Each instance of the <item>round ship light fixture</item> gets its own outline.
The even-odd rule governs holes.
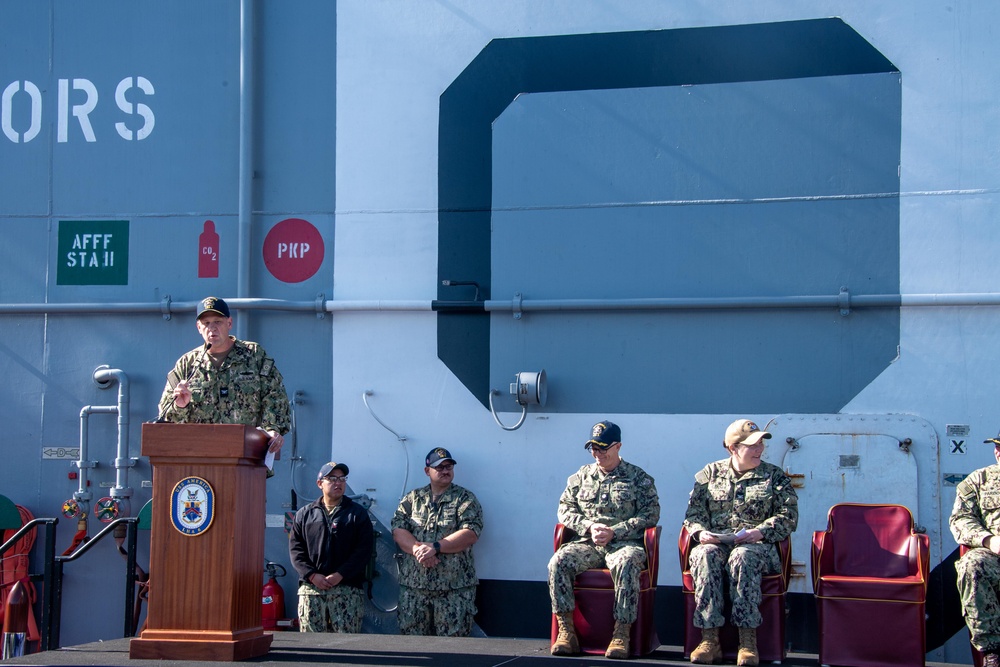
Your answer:
[[[509,385],[509,393],[522,408],[522,413],[518,422],[512,426],[505,426],[498,417],[493,403],[493,397],[500,394],[499,390],[491,389],[489,396],[489,406],[495,422],[503,429],[509,431],[515,430],[522,425],[526,417],[527,405],[537,405],[544,408],[547,398],[547,379],[545,369],[538,372],[520,372],[515,375],[515,381]]]
[[[510,394],[514,396],[517,403],[522,406],[536,404],[544,408],[547,398],[546,373],[544,369],[539,372],[520,372],[516,374],[514,383],[510,383]]]

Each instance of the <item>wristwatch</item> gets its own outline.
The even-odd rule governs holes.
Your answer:
[[[441,546],[439,541],[435,541],[432,546],[433,546],[436,555],[440,554],[441,550]]]

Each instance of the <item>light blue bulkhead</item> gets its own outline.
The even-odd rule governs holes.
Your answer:
[[[6,122],[17,141],[0,134],[0,304],[159,304],[168,297],[181,306],[166,318],[159,312],[64,314],[0,314],[0,373],[7,388],[3,393],[5,431],[0,468],[0,492],[42,516],[60,516],[60,504],[77,490],[72,459],[49,458],[42,453],[79,447],[81,410],[86,406],[114,405],[117,387],[105,392],[91,378],[99,364],[123,370],[130,382],[130,455],[139,458],[141,422],[155,419],[158,398],[173,360],[199,343],[191,309],[196,300],[208,295],[237,296],[240,177],[240,2],[108,2],[96,5],[54,1],[14,0],[3,4],[3,39],[0,43],[0,92],[17,81]],[[253,297],[308,302],[323,294],[332,299],[335,193],[336,4],[321,0],[293,3],[254,3],[252,146],[253,189],[248,291]],[[290,395],[301,391],[297,414],[299,454],[312,466],[330,455],[331,321],[312,312],[241,311],[233,316],[277,361]],[[60,284],[58,244],[61,223],[124,220],[129,228],[127,285]],[[110,590],[117,610],[124,561],[107,542],[83,563],[66,565],[62,645],[122,635],[120,615],[94,614],[94,590]],[[291,216],[306,220],[322,234],[326,255],[315,274],[297,283],[281,281],[266,268],[260,249],[268,230]],[[115,482],[116,416],[92,415],[89,420],[90,456],[99,462],[90,474],[95,501]],[[301,469],[294,483],[285,470],[268,484],[268,514],[280,515],[290,507],[294,484],[302,503],[316,495],[315,474]],[[219,236],[219,277],[199,278],[199,237],[210,219]],[[145,458],[129,471],[133,514],[149,499],[151,472]],[[266,559],[287,560],[286,534],[280,527],[267,529]],[[58,525],[57,554],[70,545],[77,523],[63,517]],[[286,591],[295,591],[295,576],[281,580]],[[93,105],[83,123],[73,111]],[[103,527],[91,515],[89,534]],[[123,79],[126,90],[121,101],[115,95]],[[290,442],[280,466],[289,466]],[[139,564],[149,561],[140,545]],[[86,623],[69,620],[85,613]],[[31,116],[38,104],[37,127]]]
[[[548,370],[551,413],[607,414],[836,413],[895,359],[900,337],[899,308],[787,307],[802,296],[899,295],[899,181],[902,72],[839,18],[743,26],[494,39],[443,87],[438,102],[438,279],[478,281],[482,299],[570,300],[691,299],[688,308],[524,312],[446,307],[472,296],[436,285],[438,356],[481,404],[521,371]],[[40,450],[77,447],[82,408],[115,401],[91,379],[99,364],[124,370],[131,382],[131,455],[138,458],[140,422],[153,419],[166,373],[179,355],[198,344],[191,308],[204,295],[232,297],[239,292],[241,68],[240,2],[6,1],[0,53],[0,92],[16,81],[0,146],[0,304],[95,304],[91,313],[0,314],[0,372],[5,418],[0,493],[51,517],[76,490],[71,459],[46,457]],[[337,2],[253,2],[250,169],[249,297],[299,302],[335,298]],[[274,357],[296,402],[297,438],[282,454],[305,459],[268,482],[268,516],[279,515],[315,497],[315,467],[326,460],[338,432],[331,416],[335,354],[373,354],[372,350],[333,350],[332,314],[241,309],[234,317]],[[74,284],[61,278],[60,227],[88,221],[125,221],[129,235],[124,284]],[[112,545],[102,545],[104,565],[82,578],[67,569],[63,609],[90,615],[89,623],[63,623],[63,646],[121,634],[117,617],[92,613],[94,585],[117,592],[122,570]],[[269,231],[291,217],[317,228],[326,254],[315,273],[297,282],[282,280],[265,264],[261,247]],[[94,497],[114,481],[115,418],[90,418]],[[219,236],[219,277],[199,277],[200,238],[210,220]],[[131,472],[133,514],[149,499],[150,466],[141,459]],[[774,309],[704,308],[709,299],[772,299]],[[265,558],[286,561],[285,530],[269,527]],[[100,304],[162,304],[164,311],[103,312]],[[63,519],[56,551],[68,546],[76,526]],[[297,582],[291,568],[281,582],[290,600]]]

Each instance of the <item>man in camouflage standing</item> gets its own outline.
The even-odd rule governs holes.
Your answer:
[[[205,343],[183,355],[169,373],[159,404],[159,421],[183,423],[243,424],[264,430],[269,437],[269,452],[278,452],[290,427],[290,408],[282,377],[274,362],[259,344],[239,340],[229,334],[233,324],[228,305],[223,299],[208,297],[200,302],[196,323],[197,329]]]
[[[471,491],[453,483],[456,462],[448,450],[436,447],[426,455],[424,470],[430,481],[429,485],[410,491],[401,501],[391,523],[393,538],[404,554],[400,563],[398,617],[401,634],[408,635],[469,636],[477,609],[475,603],[477,580],[472,549],[483,529],[483,513],[479,502]]]
[[[566,488],[560,498],[557,516],[559,521],[576,534],[575,539],[561,546],[548,562],[548,580],[552,609],[558,623],[558,635],[551,647],[552,655],[571,655],[581,652],[573,618],[575,605],[573,582],[578,574],[590,568],[608,567],[615,585],[614,632],[605,656],[614,659],[628,659],[629,653],[630,629],[637,616],[641,572],[645,569],[647,560],[643,544],[645,528],[655,527],[659,519],[660,507],[653,478],[638,467],[620,458],[621,428],[608,421],[602,421],[592,428],[590,439],[584,444],[595,460],[569,477]]]
[[[983,441],[994,445],[993,453],[997,464],[978,469],[966,477],[956,488],[956,497],[949,524],[956,542],[971,548],[956,562],[957,578],[964,616],[973,646],[984,653],[982,667],[1000,667],[1000,575],[1000,485],[1000,436]]]
[[[765,440],[772,436],[750,420],[740,419],[728,426],[723,443],[731,456],[709,464],[697,474],[683,523],[697,545],[692,548],[689,559],[695,590],[694,626],[702,629],[702,641],[690,655],[691,663],[713,664],[723,659],[718,630],[724,625],[724,588],[727,577],[732,605],[731,621],[739,633],[738,665],[759,665],[755,630],[762,622],[760,611],[762,575],[779,572],[781,566],[777,543],[790,536],[796,528],[798,519],[797,495],[789,478],[781,468],[761,460]]]

